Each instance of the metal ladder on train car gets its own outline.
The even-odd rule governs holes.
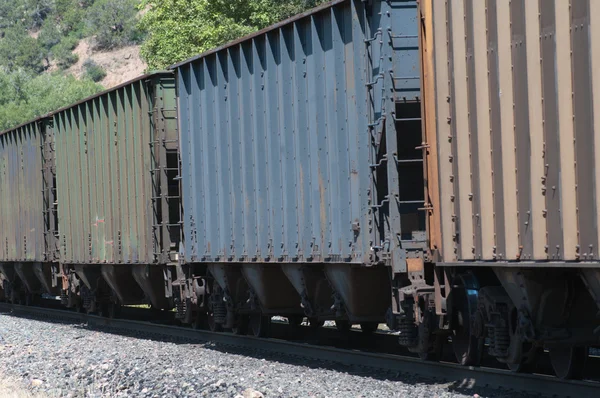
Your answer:
[[[150,148],[152,167],[150,171],[152,178],[152,195],[151,200],[153,212],[152,234],[153,238],[153,251],[155,259],[158,263],[168,265],[175,265],[179,263],[173,254],[178,252],[178,242],[172,237],[179,235],[179,241],[181,241],[183,223],[179,215],[176,220],[171,220],[170,211],[172,207],[181,205],[181,191],[179,186],[180,172],[178,151],[171,148],[178,148],[179,143],[177,139],[169,139],[165,134],[164,121],[167,113],[173,113],[173,117],[177,116],[175,109],[166,109],[155,100],[153,109],[149,112],[154,126],[155,135],[150,144]],[[169,193],[170,184],[169,174],[176,174],[171,180],[177,183],[177,193]],[[177,157],[177,165],[169,164],[169,158],[173,158],[174,153]],[[161,97],[156,92],[154,97]],[[178,210],[178,215],[182,214]]]
[[[62,272],[58,263],[60,260],[60,236],[58,226],[58,208],[56,178],[55,145],[54,136],[52,123],[44,124],[44,122],[38,122],[38,129],[41,139],[42,167],[42,176],[43,188],[42,193],[43,207],[42,211],[44,226],[44,260],[52,264],[52,287],[56,287],[61,284]]]
[[[382,142],[386,118],[384,97],[385,95],[384,86],[381,87],[381,99],[378,105],[376,102],[376,87],[382,77],[381,73],[375,76],[374,71],[381,69],[383,44],[382,32],[379,28],[374,36],[365,40],[368,69],[367,76],[368,83],[366,83],[367,93],[367,99],[369,107],[368,120],[368,130],[370,145],[369,157],[371,173],[371,186],[369,192],[369,213],[372,217],[369,221],[369,232],[371,239],[370,244],[375,256],[372,261],[377,260],[388,245],[388,241],[382,229],[384,222],[382,212],[380,211],[388,200],[387,198],[379,199],[380,193],[383,189],[383,182],[379,185],[379,169],[387,160],[386,154],[381,154]],[[379,45],[379,52],[380,56],[378,65],[376,65],[374,57],[375,48],[374,48],[375,43]]]
[[[394,268],[394,272],[406,272],[406,263],[407,251],[422,251],[426,244],[426,231],[417,230],[405,235],[402,229],[401,218],[405,209],[416,208],[417,214],[417,224],[425,226],[419,221],[429,207],[424,198],[411,198],[411,189],[402,189],[400,180],[402,176],[408,176],[420,170],[419,175],[424,176],[424,152],[426,145],[422,143],[421,128],[420,102],[416,99],[412,102],[401,96],[396,82],[418,80],[421,76],[396,76],[393,54],[397,47],[394,41],[419,39],[417,35],[396,35],[390,26],[383,26],[378,29],[373,37],[365,40],[368,63],[372,68],[368,75],[374,79],[367,83],[368,98],[370,107],[368,128],[371,144],[370,158],[372,175],[371,206],[372,221],[376,229],[370,227],[374,242],[382,242],[371,247],[378,253],[377,257],[391,264]],[[406,131],[419,132],[418,137],[412,136],[420,143],[412,147],[413,155],[399,152],[397,137],[401,137]],[[400,229],[382,238],[380,227],[386,218],[387,224]],[[395,1],[385,0],[388,14]],[[381,101],[375,101],[377,89],[381,85]],[[383,174],[383,167],[387,175],[387,181],[379,181]],[[380,57],[376,60],[374,55],[377,43]],[[381,195],[382,185],[386,185],[385,194]],[[417,189],[424,193],[424,187]],[[388,106],[394,109],[388,112]]]
[[[60,251],[58,243],[59,238],[57,210],[56,181],[55,151],[54,136],[50,127],[44,126],[41,121],[38,126],[41,137],[43,193],[43,209],[42,211],[44,219],[44,254],[46,261],[53,262],[58,260]]]

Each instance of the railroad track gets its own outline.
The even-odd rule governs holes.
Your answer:
[[[210,342],[230,347],[231,351],[240,350],[255,350],[287,357],[300,358],[362,368],[380,369],[393,372],[409,374],[439,382],[453,383],[456,388],[488,388],[509,394],[518,393],[538,394],[543,396],[566,397],[578,397],[597,396],[600,392],[600,382],[590,381],[564,381],[552,376],[536,374],[520,374],[501,369],[485,367],[466,367],[444,362],[429,362],[406,356],[369,352],[287,341],[273,338],[263,339],[226,333],[219,333],[151,322],[123,319],[113,319],[63,310],[0,303],[0,312],[21,316],[29,316],[38,318],[86,324],[88,328],[96,330],[105,330],[109,328],[111,332],[132,333],[140,333],[166,338],[174,338],[194,342]]]

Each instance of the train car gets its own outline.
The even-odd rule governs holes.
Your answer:
[[[600,324],[597,314],[600,301],[599,226],[600,185],[598,180],[600,123],[594,113],[600,106],[600,4],[594,1],[529,1],[421,0],[421,49],[423,69],[424,129],[428,149],[426,161],[429,198],[433,208],[428,214],[430,249],[436,262],[434,299],[437,313],[452,331],[453,348],[460,363],[477,364],[486,338],[489,353],[518,371],[534,363],[542,348],[549,349],[551,362],[558,377],[580,377],[590,345],[598,345]]]
[[[546,348],[558,377],[580,378],[590,347],[599,343],[600,275],[600,195],[598,177],[600,123],[593,117],[600,98],[599,6],[592,1],[458,0],[333,0],[310,11],[171,67],[171,71],[147,75],[0,134],[0,269],[4,295],[17,302],[44,294],[60,294],[65,304],[113,315],[121,305],[148,302],[158,309],[176,308],[177,317],[184,323],[265,337],[273,315],[284,316],[295,327],[306,317],[314,328],[331,319],[342,332],[358,323],[364,333],[373,333],[381,322],[399,336],[399,343],[426,359],[435,359],[449,340],[459,363],[477,366],[484,350],[517,372],[531,369]]]
[[[184,213],[183,272],[185,282],[179,283],[180,301],[208,301],[209,323],[213,329],[230,328],[243,333],[249,326],[256,336],[265,335],[271,315],[284,315],[295,325],[306,315],[315,326],[334,319],[341,330],[358,323],[365,332],[372,332],[385,321],[395,326],[402,310],[391,305],[392,294],[399,295],[409,269],[422,268],[427,252],[423,174],[417,6],[416,1],[343,1],[332,1],[306,13],[174,66],[177,77]],[[204,278],[209,297],[199,298],[193,293]]]
[[[54,204],[52,182],[49,178],[53,168],[52,149],[47,139],[48,121],[44,117],[32,121],[0,134],[0,270],[2,282],[0,296],[14,302],[30,303],[35,295],[57,293],[52,277],[52,267],[55,259],[51,249],[52,227],[53,219],[49,216]]]
[[[178,167],[177,156],[178,144],[176,118],[175,82],[172,73],[166,72],[143,76],[107,91],[50,114],[56,166],[54,175],[57,197],[55,246],[60,263],[58,275],[62,280],[63,298],[69,307],[79,305],[90,311],[103,310],[112,315],[121,305],[148,302],[157,309],[172,308],[172,301],[165,293],[165,266],[176,261],[180,234],[179,215],[179,188],[174,183]]]

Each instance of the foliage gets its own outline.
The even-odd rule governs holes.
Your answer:
[[[85,35],[95,37],[96,48],[109,49],[140,41],[148,31],[148,36],[142,47],[142,53],[152,70],[161,68],[250,33],[319,4],[325,0],[0,0],[0,131],[9,128],[80,100],[101,90],[101,86],[93,82],[102,80],[105,73],[99,65],[86,60],[83,80],[59,74],[42,73],[52,62],[65,69],[77,61],[77,56],[71,52]],[[138,25],[136,6],[139,2],[139,9],[147,12]]]
[[[21,68],[37,73],[43,71],[44,67],[42,62],[44,58],[44,54],[42,48],[37,40],[31,37],[23,30],[16,27],[6,30],[4,36],[0,41],[0,64],[10,71]]]
[[[62,39],[58,44],[54,46],[50,49],[49,54],[56,62],[57,66],[62,69],[65,69],[74,64],[78,61],[78,55],[71,51],[76,47],[78,40],[73,37],[69,36]]]
[[[143,0],[140,7],[149,9],[140,22],[140,27],[148,32],[148,36],[142,46],[141,53],[151,69],[160,69],[260,29],[319,4],[325,0]]]
[[[25,26],[28,28],[36,28],[42,26],[45,20],[54,10],[54,0],[28,0],[25,2],[26,6],[26,21],[29,23]]]
[[[83,99],[100,91],[102,87],[87,79],[78,80],[71,75],[65,77],[58,74],[43,74],[34,77],[22,70],[12,72],[0,71],[0,130],[4,130],[12,127]]]
[[[60,43],[63,38],[63,35],[55,21],[51,19],[46,19],[42,25],[38,37],[38,42],[44,49],[49,50],[56,45]]]
[[[51,18],[56,25],[58,30],[65,36],[74,36],[82,39],[85,26],[85,21],[88,10],[94,2],[93,0],[56,0],[56,9],[54,14]]]
[[[26,17],[27,14],[26,9],[27,4],[25,0],[16,1],[12,0],[0,0],[0,30],[4,31],[5,29],[16,26],[20,26],[26,28],[29,23]]]
[[[96,48],[101,49],[110,49],[130,44],[136,41],[139,35],[136,28],[137,20],[136,0],[96,0],[90,8],[88,17],[89,29],[89,33],[95,35],[95,40]]]
[[[106,77],[106,72],[102,67],[92,60],[88,59],[82,64],[85,70],[84,77],[95,82],[99,82]]]
[[[0,0],[0,66],[13,70],[20,68],[37,73],[48,68],[54,61],[61,68],[67,68],[78,60],[72,52],[79,40],[86,36],[94,36],[97,49],[109,49],[140,41],[141,33],[137,26],[137,5],[140,0]]]

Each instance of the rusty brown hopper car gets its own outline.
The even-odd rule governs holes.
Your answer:
[[[528,1],[421,0],[421,48],[424,79],[424,103],[426,140],[430,148],[427,155],[428,191],[433,210],[429,212],[429,232],[431,249],[437,254],[437,314],[468,312],[474,329],[490,325],[492,353],[515,367],[517,357],[525,362],[543,345],[549,348],[557,373],[564,376],[578,372],[577,365],[587,354],[586,345],[599,343],[594,331],[598,326],[596,302],[600,304],[599,179],[600,151],[600,123],[595,111],[600,109],[600,5],[597,1],[577,0]],[[475,361],[478,347],[467,343],[462,352],[466,362]],[[472,307],[467,289],[478,293],[480,310]],[[451,285],[462,288],[453,301]],[[483,329],[474,333],[483,336]]]

